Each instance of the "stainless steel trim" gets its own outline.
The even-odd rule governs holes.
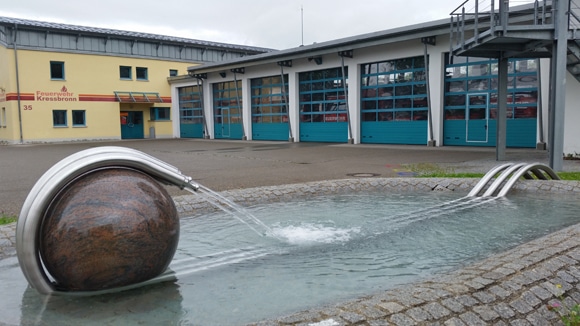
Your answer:
[[[121,166],[133,168],[148,174],[165,183],[175,185],[181,188],[199,189],[199,185],[193,182],[191,177],[183,175],[177,168],[156,158],[134,149],[112,146],[104,146],[80,151],[65,158],[57,163],[44,173],[31,190],[24,203],[18,220],[16,232],[16,247],[19,263],[25,277],[31,286],[43,294],[52,294],[58,292],[46,273],[42,264],[39,252],[39,233],[45,211],[56,194],[67,184],[78,176],[95,169],[111,166]]]

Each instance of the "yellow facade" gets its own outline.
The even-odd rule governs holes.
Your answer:
[[[1,46],[0,47],[0,73],[0,98],[0,143],[5,142],[9,142],[9,140],[17,139],[18,136],[17,129],[13,128],[18,122],[17,116],[13,115],[14,111],[12,107],[14,105],[13,101],[7,101],[7,95],[15,86],[11,85],[9,76],[13,73],[14,69],[13,59],[8,57],[12,52]]]
[[[17,63],[14,50],[0,46],[0,142],[5,143],[119,139],[123,138],[121,112],[141,112],[142,118],[141,124],[142,134],[135,138],[149,138],[153,127],[157,138],[173,138],[172,121],[179,118],[171,116],[169,120],[157,121],[150,120],[150,108],[171,108],[170,86],[167,81],[170,70],[177,70],[178,74],[186,74],[191,62],[184,62],[89,54],[56,52],[16,49]],[[120,100],[115,96],[115,92],[155,93],[150,104],[141,98],[132,101],[126,96]],[[64,67],[64,79],[51,79],[51,62],[62,62]],[[55,125],[53,115],[55,111],[66,111],[66,123],[62,125]],[[120,79],[120,66],[131,67],[131,79]],[[73,111],[84,112],[84,124],[73,124]],[[136,80],[136,67],[145,68],[147,73],[146,80]]]

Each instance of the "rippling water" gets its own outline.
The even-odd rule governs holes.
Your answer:
[[[272,204],[249,208],[250,213],[271,229],[272,236],[262,236],[225,212],[182,219],[180,245],[170,268],[177,274],[177,281],[158,284],[120,293],[85,298],[45,297],[28,288],[15,259],[0,260],[0,321],[11,324],[51,324],[68,325],[137,324],[182,324],[221,325],[241,324],[290,313],[310,307],[355,297],[417,280],[422,277],[446,271],[579,222],[576,198],[563,196],[548,198],[510,195],[510,199],[482,200],[463,199],[452,193],[417,195],[383,194],[365,194],[315,197],[309,200]]]

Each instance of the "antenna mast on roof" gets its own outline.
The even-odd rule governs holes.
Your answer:
[[[301,46],[305,45],[304,44],[304,29],[303,12],[303,5],[301,5]]]

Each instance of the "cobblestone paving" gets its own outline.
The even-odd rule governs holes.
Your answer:
[[[260,326],[279,325],[310,325],[315,326],[348,325],[556,325],[562,324],[557,312],[548,309],[548,305],[563,297],[567,307],[580,302],[580,223],[455,271],[434,277],[409,285],[328,306],[316,308],[276,319],[255,323]],[[369,190],[406,192],[429,191],[453,191],[467,193],[478,180],[466,179],[375,178],[317,182],[283,186],[256,188],[223,192],[226,197],[235,198],[236,202],[244,206],[268,202],[302,198],[315,195]],[[558,193],[580,193],[580,182],[552,181],[534,181],[518,182],[512,191]],[[179,212],[184,216],[213,209],[203,200],[194,195],[174,197]],[[0,259],[15,255],[15,224],[0,227]]]

